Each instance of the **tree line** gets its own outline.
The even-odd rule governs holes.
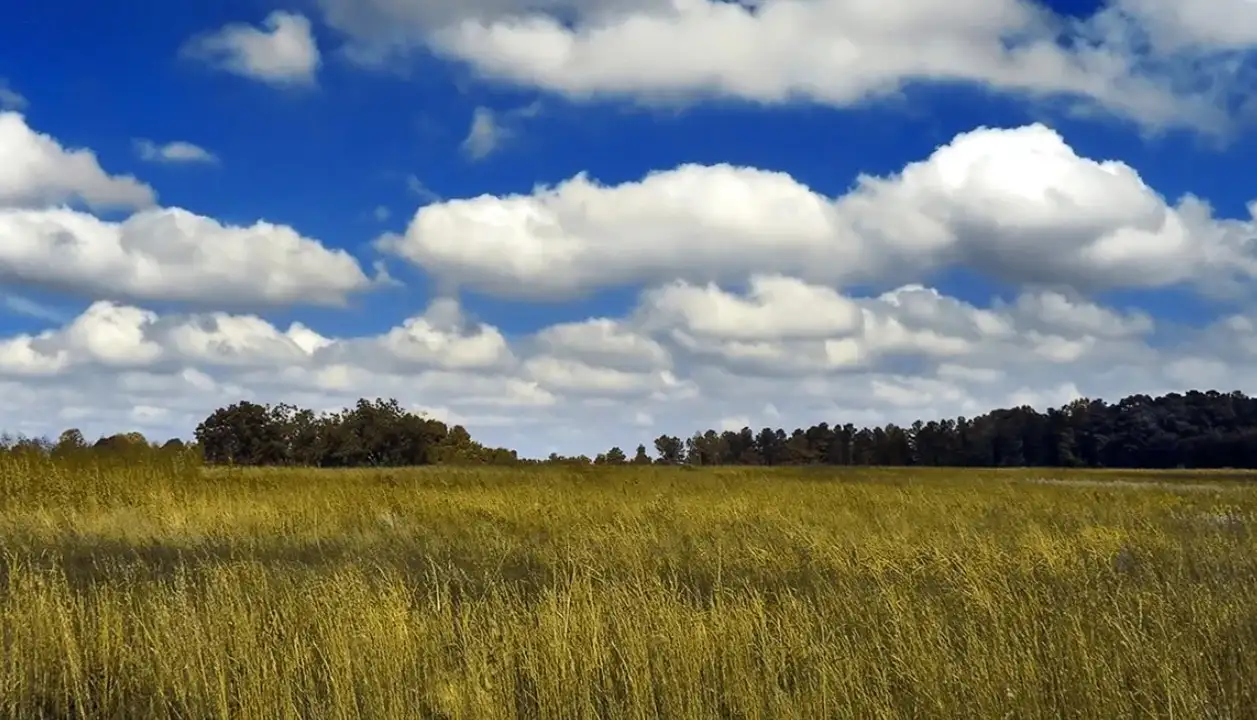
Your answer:
[[[450,427],[440,421],[405,410],[395,399],[369,401],[361,398],[355,406],[335,413],[319,414],[287,404],[267,406],[244,401],[215,411],[196,428],[195,437],[206,464],[283,465],[327,467],[406,466],[434,464],[513,464],[519,461],[515,450],[487,447],[473,440],[461,424]]]
[[[0,433],[0,453],[37,455],[56,459],[74,456],[99,456],[124,457],[151,453],[157,451],[168,453],[196,453],[198,449],[195,443],[190,444],[179,438],[172,438],[160,443],[152,443],[140,432],[118,433],[101,437],[90,443],[78,428],[64,430],[55,441],[46,437],[31,437],[20,434]]]
[[[917,421],[906,427],[893,424],[873,428],[823,423],[790,431],[771,428],[696,432],[688,438],[663,435],[654,440],[655,459],[647,458],[645,446],[639,446],[632,462],[701,465],[769,465],[1017,467],[1206,468],[1257,468],[1257,400],[1240,392],[1194,391],[1161,396],[1131,395],[1112,405],[1103,400],[1081,399],[1041,413],[1028,406],[994,410],[978,417]],[[625,453],[618,447],[592,458],[551,456],[550,461],[603,464],[625,463]]]
[[[978,467],[1257,468],[1257,400],[1240,392],[1192,391],[1161,396],[1133,395],[1111,405],[1103,400],[1081,399],[1041,413],[1028,406],[994,410],[978,417],[917,421],[907,426],[858,427],[825,423],[788,431],[773,428],[699,431],[686,438],[664,434],[653,440],[653,455],[641,444],[631,456],[618,446],[592,457],[551,455],[545,460],[521,459],[515,450],[488,447],[472,439],[466,428],[405,410],[396,400],[359,400],[354,407],[323,414],[286,404],[264,405],[243,401],[214,411],[195,429],[195,443],[172,439],[159,446],[164,451],[197,454],[205,463],[255,466],[361,467],[442,464],[520,465],[542,463],[588,465],[654,464],[707,466],[724,465],[943,466]],[[0,450],[57,456],[73,453],[131,454],[160,448],[137,433],[115,434],[89,444],[78,430],[70,429],[55,441],[0,435]]]

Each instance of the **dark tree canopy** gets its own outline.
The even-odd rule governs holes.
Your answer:
[[[718,465],[952,466],[961,467],[1257,468],[1257,400],[1239,392],[1192,391],[1156,397],[1133,395],[1111,405],[1102,400],[1081,399],[1041,413],[1027,406],[995,410],[973,418],[917,420],[904,428],[893,424],[868,428],[825,422],[787,432],[783,429],[700,430],[684,439],[664,434],[653,440],[656,460],[641,443],[631,458],[618,446],[590,458],[552,454],[544,461],[520,460],[514,450],[487,447],[473,440],[466,429],[404,410],[396,400],[364,400],[339,412],[322,414],[288,405],[269,406],[243,401],[214,411],[196,428],[194,445],[172,438],[158,448],[139,433],[118,433],[89,443],[78,429],[65,430],[56,441],[0,434],[0,450],[57,457],[88,453],[132,457],[145,452],[194,454],[213,464],[343,467],[473,463],[510,465],[540,463],[612,466],[652,464],[711,466]]]
[[[1193,391],[1154,398],[1144,395],[1130,396],[1113,405],[1101,400],[1081,399],[1041,414],[1029,406],[995,410],[978,417],[917,421],[905,428],[893,424],[869,428],[824,423],[787,432],[781,429],[698,432],[684,442],[683,461],[690,464],[801,465],[969,466],[973,467],[1032,466],[1145,468],[1257,468],[1257,400],[1238,392]],[[654,442],[661,462],[675,462],[679,438],[664,436]]]
[[[463,426],[447,427],[444,423],[407,411],[395,400],[361,400],[355,406],[336,413],[317,415],[312,411],[288,405],[264,406],[244,401],[216,411],[197,427],[195,434],[205,461],[212,464],[256,465],[294,465],[328,467],[405,466],[438,463],[508,463],[517,461],[514,451],[487,448],[475,442]]]

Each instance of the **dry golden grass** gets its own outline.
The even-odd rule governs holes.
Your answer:
[[[74,467],[0,460],[0,718],[670,718],[1257,718],[1257,492],[1222,475],[1032,471],[659,469],[603,470],[207,471],[165,463]],[[1045,476],[1075,481],[1072,485],[1025,481]],[[1113,480],[1161,484],[1107,486]]]

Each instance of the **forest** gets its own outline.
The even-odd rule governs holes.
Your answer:
[[[1042,413],[1028,406],[993,410],[981,416],[918,420],[906,426],[857,427],[851,424],[821,422],[808,428],[782,429],[698,430],[688,437],[660,435],[649,449],[640,443],[631,455],[619,446],[591,455],[524,459],[513,449],[487,447],[473,439],[467,429],[405,410],[397,400],[360,400],[354,407],[323,415],[287,404],[263,405],[245,400],[214,411],[196,427],[194,443],[172,438],[160,447],[197,452],[210,465],[326,467],[391,467],[439,464],[504,466],[541,463],[613,465],[620,464],[783,466],[814,465],[849,466],[1039,467],[1189,469],[1257,468],[1257,400],[1240,392],[1194,391],[1159,396],[1133,395],[1114,403],[1084,398]],[[89,445],[77,429],[65,430],[57,440],[7,437],[2,444],[10,450],[59,454],[92,450],[120,452],[150,444],[140,433],[106,436]]]

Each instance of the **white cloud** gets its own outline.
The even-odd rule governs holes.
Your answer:
[[[361,338],[328,338],[300,323],[293,323],[284,331],[258,316],[214,312],[163,316],[137,307],[99,300],[63,327],[32,335],[17,335],[0,343],[0,376],[6,373],[23,376],[54,373],[74,367],[101,367],[157,371],[196,368],[197,372],[229,370],[237,372],[262,370],[295,373],[302,370],[323,372],[323,376],[369,372],[385,368],[391,360],[393,372],[420,371],[470,372],[511,367],[514,358],[498,329],[487,326],[467,327],[457,303],[439,299],[424,313],[381,335]]]
[[[899,92],[912,82],[965,82],[1030,97],[1071,97],[1153,128],[1183,125],[1214,131],[1227,127],[1227,104],[1244,97],[1251,85],[1234,71],[1236,57],[1257,48],[1250,0],[1118,0],[1084,21],[1069,20],[1030,0],[920,0],[910,3],[877,3],[846,0],[761,0],[737,3],[714,0],[609,0],[576,4],[566,1],[481,0],[455,4],[421,0],[319,0],[326,22],[350,36],[350,57],[382,65],[421,45],[465,62],[482,76],[561,93],[576,99],[613,95],[648,101],[685,101],[706,96],[735,97],[766,104],[804,100],[845,107]]]
[[[90,149],[65,150],[54,138],[32,131],[18,113],[0,113],[0,156],[7,158],[0,168],[0,282],[40,286],[92,299],[165,300],[224,304],[228,306],[293,304],[342,305],[348,296],[391,281],[384,273],[368,279],[355,259],[344,250],[332,250],[286,226],[260,221],[248,226],[233,226],[178,208],[155,208],[153,190],[131,176],[111,176],[103,170]],[[66,205],[74,200],[94,208],[143,208],[121,221],[106,220]]]
[[[465,317],[457,302],[450,299],[441,299],[432,303],[423,315],[411,318],[379,338],[366,343],[358,343],[355,350],[361,351],[363,359],[358,362],[372,363],[386,358],[394,368],[433,367],[451,371],[485,369],[508,366],[515,361],[505,338],[496,328],[480,323],[474,323]]]
[[[1111,24],[1134,23],[1143,29],[1156,45],[1166,51],[1180,51],[1192,49],[1208,52],[1251,49],[1257,42],[1257,4],[1249,0],[1203,0],[1187,3],[1170,0],[1116,0],[1101,14],[1104,21]]]
[[[1215,293],[1238,291],[1257,276],[1255,219],[1218,220],[1205,203],[1189,195],[1171,205],[1122,162],[1079,157],[1057,132],[1039,124],[1009,129],[980,129],[960,135],[928,157],[889,177],[860,176],[853,190],[837,198],[824,197],[785,174],[745,167],[685,165],[609,188],[581,174],[554,187],[538,187],[531,195],[482,196],[428,205],[418,210],[404,235],[383,236],[376,245],[452,283],[509,297],[572,297],[599,287],[659,283],[673,278],[690,282],[739,282],[756,273],[782,273],[815,283],[906,282],[945,267],[966,266],[1013,284],[1034,283],[1090,290],[1121,287],[1154,288],[1194,282]]]
[[[618,321],[608,318],[593,318],[584,321],[556,324],[537,332],[535,343],[542,352],[602,367],[633,372],[646,372],[671,368],[671,358],[666,348],[643,332],[628,328]]]
[[[102,169],[95,154],[91,150],[65,148],[53,138],[30,128],[22,114],[15,112],[0,112],[0,157],[5,159],[0,165],[0,208],[51,206],[72,202],[81,202],[93,208],[142,208],[152,205],[157,197],[152,189],[132,176],[113,176]]]
[[[342,407],[361,397],[389,396],[466,424],[478,438],[537,454],[631,448],[662,432],[685,434],[703,428],[848,422],[864,425],[979,413],[1012,404],[1058,405],[1080,395],[1115,397],[1200,386],[1257,388],[1257,315],[1238,313],[1199,330],[1168,332],[1146,313],[1100,304],[1091,290],[1190,283],[1198,290],[1244,289],[1256,272],[1254,217],[1220,221],[1193,197],[1170,204],[1122,162],[1084,159],[1043,125],[969,132],[892,176],[861,178],[840,198],[824,197],[785,174],[749,168],[687,165],[610,188],[582,176],[526,195],[441,201],[418,210],[405,234],[379,243],[433,273],[437,286],[460,284],[511,297],[559,297],[614,285],[645,286],[630,312],[552,325],[520,338],[469,316],[451,294],[386,331],[360,336],[242,313],[240,305],[335,304],[388,280],[381,270],[370,280],[353,257],[276,223],[233,226],[181,209],[152,207],[152,191],[135,179],[108,175],[88,150],[67,150],[10,113],[0,117],[0,147],[23,162],[0,167],[0,282],[43,286],[93,300],[78,316],[42,333],[0,333],[0,414],[20,419],[10,430],[54,434],[74,424],[93,434],[138,428],[154,436],[188,432],[213,409],[242,399],[291,402],[321,410]],[[950,296],[924,284],[931,272],[961,265],[1014,284],[1010,297],[983,302]],[[116,222],[60,205],[72,202],[143,208]],[[141,303],[183,300],[218,312],[157,312]],[[885,290],[855,292],[859,281]]]
[[[136,139],[133,143],[136,152],[140,159],[151,162],[175,164],[195,163],[210,164],[218,164],[218,157],[201,147],[185,141],[174,141],[163,144],[159,144],[147,139]]]
[[[469,325],[455,303],[436,301],[425,314],[379,336],[328,338],[297,322],[283,330],[256,316],[217,312],[160,316],[142,308],[101,301],[64,326],[37,334],[20,334],[0,339],[0,410],[7,413],[37,398],[50,403],[44,416],[22,413],[27,420],[18,430],[41,433],[66,424],[80,425],[91,432],[114,432],[134,424],[129,408],[147,406],[164,410],[165,416],[148,418],[147,427],[160,433],[186,433],[213,408],[242,399],[293,402],[318,409],[337,409],[365,395],[397,396],[412,406],[431,407],[446,397],[458,406],[438,405],[464,422],[499,426],[521,411],[540,411],[558,401],[552,393],[513,371],[513,358],[496,328]]]
[[[667,338],[693,361],[746,374],[776,376],[804,376],[815,373],[860,373],[909,360],[917,369],[950,367],[949,372],[962,379],[987,371],[997,372],[1023,364],[1037,365],[1068,363],[1095,356],[1120,357],[1139,348],[1131,343],[1154,331],[1153,320],[1141,312],[1123,313],[1051,291],[1026,291],[1011,304],[998,301],[983,309],[918,285],[907,285],[873,298],[846,297],[830,289],[779,276],[754,276],[744,297],[712,285],[701,287],[678,282],[644,292],[641,304],[621,332],[635,329]]]
[[[648,293],[648,323],[681,322],[690,330],[712,337],[735,340],[757,339],[767,336],[784,339],[823,337],[848,334],[862,323],[859,305],[829,289],[812,287],[792,277],[757,275],[751,278],[749,298],[743,299],[727,294],[713,284],[700,288],[679,281]]]
[[[782,262],[802,264],[800,254],[812,251],[821,260],[821,247],[835,232],[830,204],[783,174],[725,166],[706,167],[687,165],[672,171],[653,174],[641,181],[607,189],[582,174],[554,188],[540,188],[533,196],[483,196],[428,205],[417,212],[404,236],[382,238],[379,246],[443,277],[485,290],[530,295],[566,295],[600,286],[654,280],[676,271],[681,276],[723,279],[741,270]]]
[[[1155,321],[1144,311],[1131,311],[1124,314],[1109,308],[1105,308],[1088,301],[1056,292],[1040,292],[1036,293],[1023,293],[1009,309],[1025,327],[1034,328],[1044,332],[1080,332],[1102,338],[1124,338],[1145,335],[1153,331]]]
[[[314,84],[321,57],[309,20],[301,14],[281,11],[274,11],[264,19],[261,29],[242,23],[229,24],[214,32],[195,36],[186,42],[181,51],[185,56],[200,60],[228,72],[269,84],[285,86]]]
[[[630,372],[613,368],[594,366],[580,360],[543,355],[526,360],[523,366],[525,377],[548,389],[575,395],[588,394],[606,398],[627,395],[661,395],[682,385],[670,371],[661,371],[656,373]]]
[[[709,427],[805,425],[820,421],[865,424],[976,414],[1008,405],[1056,406],[1082,395],[1115,397],[1132,392],[1163,392],[1213,379],[1229,388],[1257,386],[1257,321],[1248,315],[1225,319],[1175,343],[1154,342],[1156,328],[1148,317],[1048,291],[1027,291],[1012,300],[981,307],[914,284],[877,296],[841,296],[826,288],[766,277],[744,292],[701,286],[689,288],[719,299],[669,315],[656,312],[660,299],[681,286],[669,285],[642,292],[639,307],[623,316],[547,326],[531,336],[509,339],[495,327],[469,319],[454,300],[437,299],[421,314],[377,335],[334,337],[295,322],[283,329],[258,316],[211,313],[161,315],[135,307],[100,301],[58,329],[0,339],[0,413],[13,402],[46,409],[28,417],[27,431],[54,433],[72,424],[100,433],[136,425],[130,408],[146,406],[167,411],[146,416],[142,426],[158,434],[185,433],[214,408],[241,399],[293,402],[318,409],[342,407],[363,396],[396,397],[408,406],[432,408],[469,426],[476,437],[544,456],[556,442],[560,451],[593,453],[615,444],[630,448],[663,432],[682,434]],[[827,301],[859,313],[831,326],[756,325],[728,334],[720,314],[735,306],[780,319],[808,313]],[[763,361],[730,350],[737,343],[762,349]]]
[[[368,290],[372,284],[353,257],[343,250],[332,250],[286,226],[258,222],[248,227],[232,226],[176,208],[144,210],[116,223],[66,209],[38,210],[0,210],[0,279],[48,287],[73,294],[102,298],[224,303],[231,306],[296,304],[342,305],[348,295]]]

